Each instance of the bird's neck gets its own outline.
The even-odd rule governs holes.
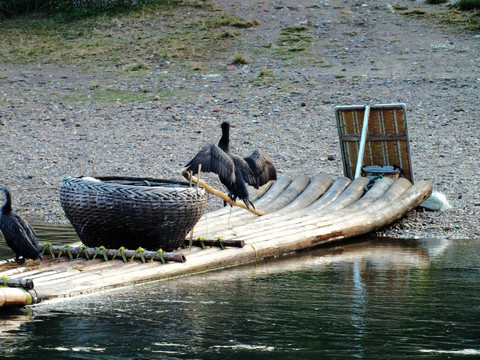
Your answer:
[[[1,208],[1,213],[3,214],[7,214],[11,212],[12,211],[11,202],[11,197],[9,192],[4,190],[3,192],[4,194],[5,200]]]
[[[222,136],[218,144],[218,145],[223,151],[228,152],[230,151],[229,142],[229,129],[227,128],[228,129],[223,129],[222,134]]]

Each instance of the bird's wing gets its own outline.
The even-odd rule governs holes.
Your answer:
[[[230,155],[234,162],[235,166],[236,169],[241,172],[243,180],[243,181],[252,186],[256,187],[257,182],[255,174],[254,174],[249,165],[245,160],[245,159],[235,154],[230,154]]]
[[[6,235],[10,241],[14,243],[15,251],[26,257],[34,258],[38,257],[39,252],[38,247],[38,241],[35,232],[31,226],[21,217],[15,213],[11,213],[10,217],[12,221],[9,221],[7,225],[8,229],[5,229]]]
[[[233,160],[221,149],[217,145],[209,144],[203,147],[189,162],[186,166],[186,171],[191,171],[195,174],[197,174],[199,165],[201,164],[201,171],[206,172],[212,172],[217,174],[222,179],[230,179],[230,183],[235,182],[235,168]]]
[[[16,253],[18,253],[18,250],[16,244],[12,239],[16,238],[15,236],[16,232],[15,231],[15,227],[12,227],[10,221],[8,221],[11,217],[11,215],[0,215],[0,230],[7,245]]]
[[[261,186],[265,184],[271,180],[276,180],[277,176],[276,174],[276,170],[271,159],[264,155],[264,153],[260,150],[256,149],[248,156],[244,158],[255,177],[256,183],[255,185],[249,183],[249,184],[257,187]]]

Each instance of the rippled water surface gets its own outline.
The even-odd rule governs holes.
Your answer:
[[[0,313],[0,358],[83,359],[374,359],[419,359],[480,358],[480,240],[403,240],[369,239],[329,248],[323,248],[257,264],[125,288],[101,294],[59,302],[44,303],[23,311]],[[43,241],[63,242],[76,240],[68,227],[39,229]],[[1,244],[0,258],[13,255]]]

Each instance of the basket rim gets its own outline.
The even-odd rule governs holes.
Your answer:
[[[99,182],[82,179],[86,176],[78,177],[72,177],[68,176],[63,179],[60,189],[61,194],[65,191],[77,193],[79,190],[85,194],[94,194],[100,193],[102,198],[119,199],[123,201],[132,201],[150,203],[153,198],[178,194],[188,197],[183,200],[191,200],[196,199],[196,201],[206,199],[207,195],[205,190],[201,187],[190,186],[189,182],[183,181],[181,182],[173,180],[156,179],[152,178],[116,176],[106,177],[95,177]],[[122,184],[114,182],[119,180],[134,181],[147,181],[156,182],[159,184],[170,184],[170,186],[152,185],[147,184],[137,185]],[[131,190],[135,192],[136,196],[125,196],[124,190],[126,191]],[[176,201],[180,201],[178,197]]]
[[[63,181],[69,180],[80,181],[91,181],[87,179],[89,178],[99,180],[98,184],[107,185],[111,185],[121,187],[134,187],[144,189],[165,187],[170,188],[178,187],[187,188],[196,188],[189,183],[190,182],[180,180],[162,179],[147,177],[114,176],[65,176]],[[155,184],[124,184],[119,181],[144,182],[149,182]],[[94,180],[90,183],[96,183]],[[171,185],[169,186],[161,186],[163,185]]]

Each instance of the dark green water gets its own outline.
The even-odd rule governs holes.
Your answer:
[[[369,239],[331,248],[324,248],[258,264],[153,283],[67,301],[42,304],[21,312],[0,315],[0,359],[339,359],[480,359],[480,240],[403,240]],[[65,242],[71,235],[67,228],[45,229],[46,237],[55,242]],[[1,244],[0,258],[12,255]]]

